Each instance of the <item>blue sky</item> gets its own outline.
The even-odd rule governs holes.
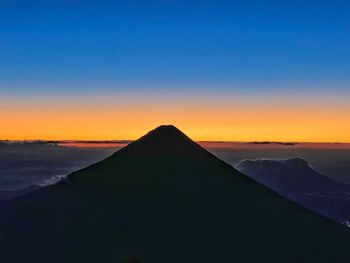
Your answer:
[[[281,92],[300,91],[340,93],[349,92],[350,68],[350,4],[345,1],[167,1],[7,1],[0,1],[0,93],[44,93],[56,89],[63,93],[99,92],[107,94],[114,91],[134,90],[138,91],[179,90],[201,90],[245,92],[260,92],[271,90]]]

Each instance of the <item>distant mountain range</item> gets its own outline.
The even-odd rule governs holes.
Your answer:
[[[293,146],[297,144],[298,143],[286,142],[278,142],[262,141],[256,141],[252,142],[248,142],[247,144],[259,144],[257,145],[261,144],[263,145],[270,144],[276,144],[288,146]]]
[[[242,161],[237,167],[238,170],[266,186],[308,208],[318,212],[324,215],[344,224],[349,225],[350,221],[350,186],[336,181],[322,175],[310,167],[310,166],[305,160],[298,158],[292,158],[294,159],[280,160],[269,159],[247,160]]]
[[[41,188],[24,196],[0,202],[0,258],[2,263],[31,262],[67,263],[72,262],[136,262],[147,263],[240,262],[350,262],[348,247],[350,243],[350,231],[343,226],[304,208],[257,183],[202,148],[173,126],[161,126],[106,159],[91,166],[69,175],[67,179],[57,184]]]

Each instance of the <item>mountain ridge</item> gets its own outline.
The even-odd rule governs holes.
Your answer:
[[[50,262],[54,263],[69,262],[123,262],[135,256],[142,262],[158,263],[199,262],[318,262],[346,262],[350,260],[350,255],[345,251],[350,241],[350,234],[346,228],[303,208],[255,182],[205,150],[187,137],[184,137],[171,127],[163,127],[136,141],[104,160],[70,175],[68,180],[52,186],[45,187],[27,195],[0,203],[0,255],[3,262]]]
[[[249,176],[258,182],[286,197],[304,206],[343,224],[347,225],[350,220],[350,186],[334,180],[321,174],[315,170],[304,160],[300,158],[294,158],[290,159],[267,159],[243,160],[236,168],[243,173]]]

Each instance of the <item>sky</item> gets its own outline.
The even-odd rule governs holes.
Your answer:
[[[34,1],[0,0],[0,139],[88,139],[94,140],[117,139],[135,139],[159,124],[174,124],[196,140],[252,141],[261,140],[326,142],[350,142],[350,16],[350,3],[346,1],[178,1],[174,0],[144,1],[40,0]]]

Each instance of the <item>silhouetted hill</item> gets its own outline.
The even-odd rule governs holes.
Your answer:
[[[348,262],[350,258],[347,248],[350,243],[350,233],[348,229],[299,206],[246,177],[199,146],[173,126],[161,126],[124,148],[105,160],[70,175],[69,179],[56,185],[46,187],[24,196],[0,203],[0,234],[1,262],[139,262],[143,263],[246,262]]]
[[[347,224],[350,219],[350,186],[345,184],[340,183],[327,177],[322,175],[310,167],[308,163],[304,160],[299,158],[285,160],[263,159],[242,161],[237,167],[240,171],[266,186],[291,199],[311,209],[342,223]]]

